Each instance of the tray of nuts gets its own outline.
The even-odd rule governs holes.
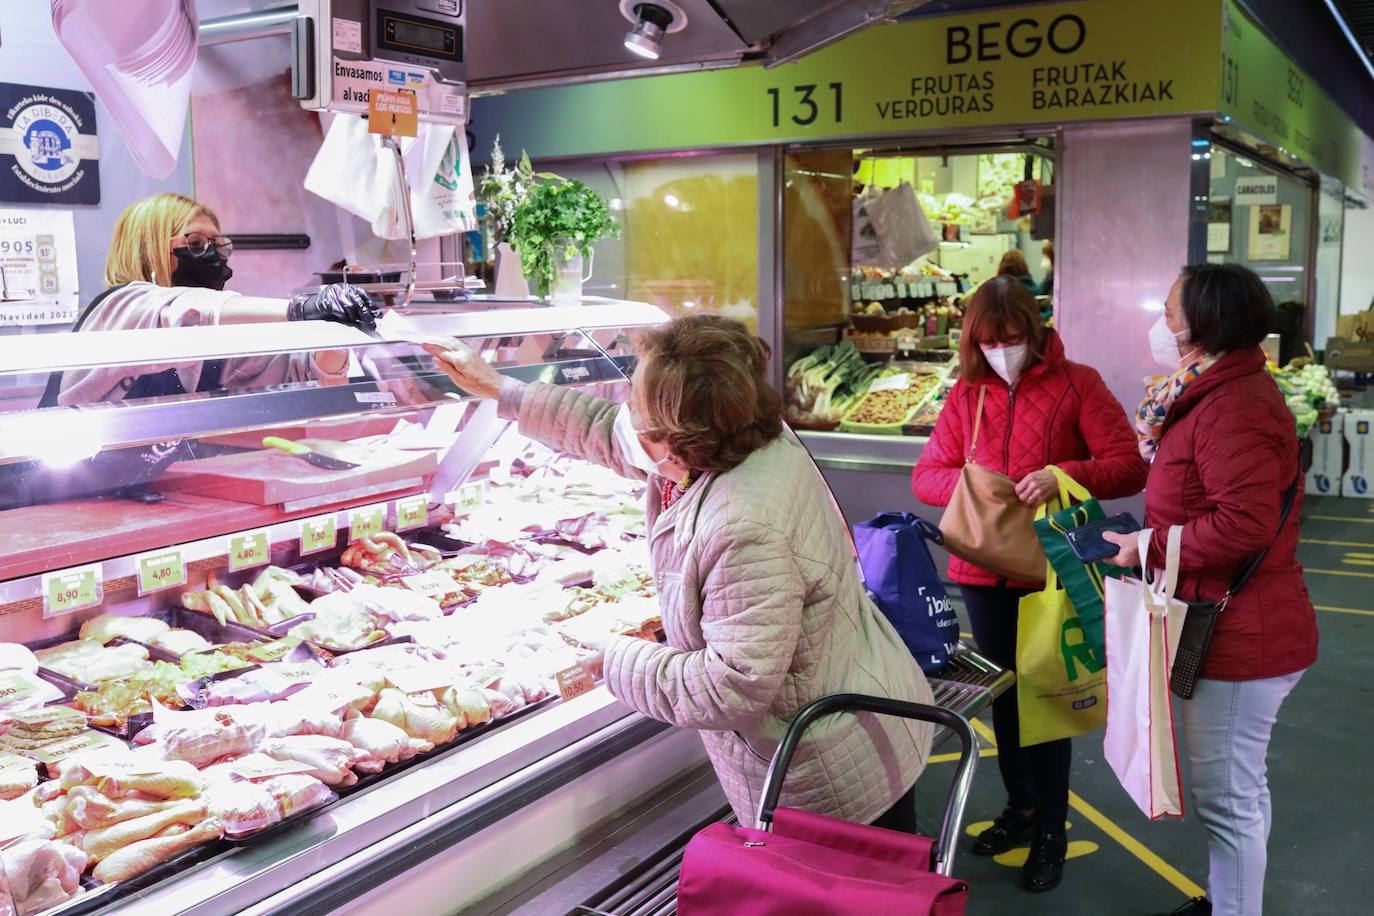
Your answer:
[[[893,435],[901,435],[903,426],[939,388],[939,381],[936,376],[907,376],[907,387],[881,387],[879,380],[867,396],[847,412],[840,422],[838,430],[842,432]]]

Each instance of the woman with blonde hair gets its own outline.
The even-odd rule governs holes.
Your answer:
[[[329,320],[371,330],[380,311],[367,292],[346,284],[325,285],[319,292],[285,299],[246,296],[223,289],[233,272],[227,265],[233,241],[221,233],[219,220],[211,209],[181,194],[163,193],[131,203],[117,219],[106,265],[107,288],[85,308],[72,330],[95,331],[296,320]],[[139,366],[136,376],[128,368],[117,365],[52,374],[40,407],[178,394],[239,384],[337,376],[346,370],[346,353],[323,350],[309,358],[269,358],[235,361],[233,376],[221,376],[225,367],[216,361]],[[292,362],[274,370],[270,364]]]
[[[521,433],[645,483],[649,545],[667,644],[620,636],[594,648],[586,663],[601,671],[613,695],[643,714],[698,731],[740,823],[753,825],[769,761],[789,722],[808,703],[827,694],[854,692],[930,704],[932,692],[914,658],[869,598],[858,576],[846,526],[806,449],[782,422],[780,397],[767,381],[768,346],[739,322],[712,315],[691,315],[639,333],[630,401],[623,405],[578,390],[505,378],[459,341],[425,347],[463,391],[498,400],[499,415],[518,420]],[[923,722],[845,712],[808,730],[783,788],[782,805],[911,832],[915,825],[914,785],[929,755],[933,727]]]

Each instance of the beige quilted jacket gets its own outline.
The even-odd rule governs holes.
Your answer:
[[[732,807],[742,824],[753,825],[769,761],[789,721],[809,701],[836,692],[852,692],[932,703],[930,687],[899,636],[864,593],[843,524],[821,476],[796,437],[789,432],[728,472],[703,475],[670,509],[660,512],[659,478],[651,478],[647,497],[650,546],[667,645],[623,637],[612,641],[605,655],[605,681],[615,696],[642,713],[679,726],[698,729]],[[882,814],[916,781],[930,752],[931,724],[861,713],[827,717],[810,728],[787,774],[781,804],[867,824]],[[646,475],[625,463],[611,433],[618,403],[569,389],[534,383],[526,389],[517,409],[521,431],[549,445],[640,479]],[[514,414],[516,399],[503,394],[502,413]]]

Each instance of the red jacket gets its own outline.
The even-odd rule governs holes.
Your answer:
[[[1264,354],[1259,348],[1227,354],[1193,381],[1168,412],[1158,450],[1150,468],[1146,491],[1146,524],[1156,530],[1149,549],[1162,565],[1168,527],[1183,525],[1178,598],[1220,600],[1244,559],[1270,547],[1260,568],[1220,616],[1201,675],[1221,680],[1244,680],[1285,675],[1307,668],[1316,659],[1318,636],[1314,611],[1296,555],[1303,483],[1281,533],[1278,529],[1282,498],[1297,473],[1299,458],[1294,422],[1279,390],[1264,368]]]
[[[961,380],[952,389],[912,476],[913,491],[919,500],[932,506],[948,506],[972,439],[979,388],[987,389],[975,451],[976,463],[1018,480],[1051,464],[1057,465],[1099,499],[1133,496],[1144,486],[1148,468],[1139,455],[1135,435],[1124,410],[1094,368],[1066,360],[1059,336],[1050,330],[1045,359],[1019,379],[1014,390],[995,374],[973,385]],[[952,556],[948,572],[955,582],[976,585],[1031,586],[1027,583],[1005,583],[995,574]]]

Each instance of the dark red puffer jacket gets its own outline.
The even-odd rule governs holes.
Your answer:
[[[1258,348],[1227,354],[1203,372],[1170,408],[1146,487],[1146,525],[1155,529],[1151,544],[1151,565],[1163,561],[1168,527],[1183,525],[1177,598],[1220,600],[1244,559],[1270,547],[1263,564],[1220,616],[1201,675],[1221,680],[1244,680],[1280,676],[1304,669],[1316,660],[1318,636],[1314,611],[1297,557],[1302,485],[1282,532],[1278,532],[1281,500],[1298,470],[1298,445],[1293,418],[1274,382],[1264,368],[1264,353]]]
[[[958,480],[972,436],[980,386],[987,389],[974,457],[976,463],[1017,480],[1050,464],[1057,465],[1099,499],[1123,498],[1141,491],[1149,468],[1139,455],[1135,435],[1125,412],[1094,368],[1068,361],[1057,333],[1050,331],[1045,359],[1019,379],[1014,391],[996,374],[972,385],[960,380],[952,389],[932,435],[912,475],[913,492],[920,501],[933,506],[947,506]],[[954,581],[974,585],[1004,584],[996,574],[952,556],[948,572]],[[1012,587],[1033,587],[1028,583],[1011,583]]]

